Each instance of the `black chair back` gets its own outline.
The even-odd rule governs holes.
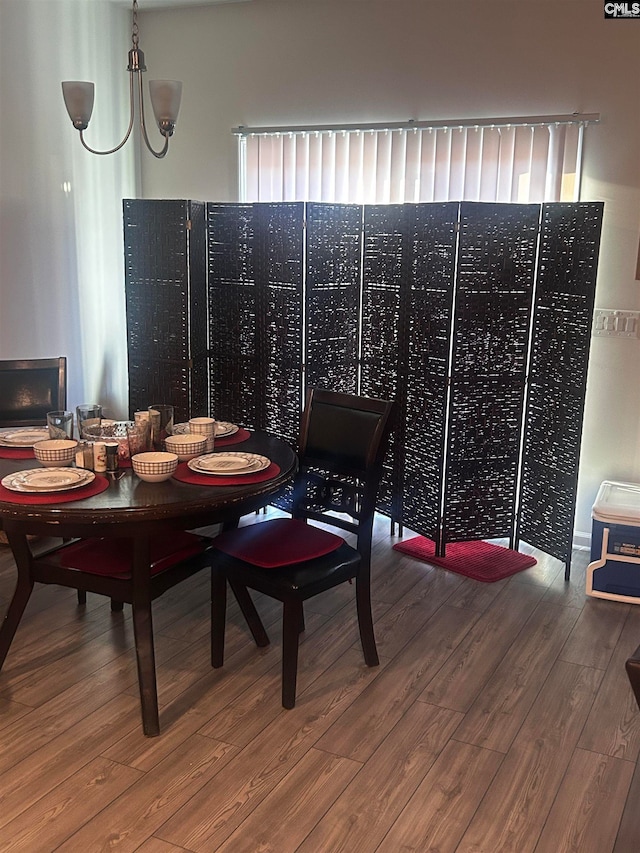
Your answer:
[[[293,517],[320,520],[370,540],[378,488],[387,447],[393,402],[315,389],[309,392],[302,420],[299,445],[300,467],[294,486]]]
[[[47,412],[66,409],[66,357],[46,359],[12,360],[0,361],[0,427],[45,425]]]

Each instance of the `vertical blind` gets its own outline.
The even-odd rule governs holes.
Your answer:
[[[458,124],[376,129],[253,129],[237,128],[239,153],[240,200],[246,202],[312,201],[336,203],[380,204],[409,202],[472,201],[534,203],[553,201],[578,201],[583,133],[586,121],[582,119],[523,123],[485,124]]]

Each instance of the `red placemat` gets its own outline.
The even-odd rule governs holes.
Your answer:
[[[0,485],[0,501],[22,504],[55,504],[65,502],[78,501],[101,493],[109,487],[109,479],[97,475],[94,481],[79,488],[55,493],[37,494],[23,493],[12,491]]]
[[[272,462],[267,468],[262,471],[251,474],[227,476],[220,476],[205,474],[198,474],[194,472],[189,468],[187,463],[183,462],[178,465],[173,477],[182,482],[200,485],[211,486],[219,486],[248,485],[266,481],[275,477],[280,473],[280,467]]]
[[[240,428],[235,434],[228,436],[216,438],[214,444],[215,448],[237,444],[247,440],[250,436],[250,432],[244,428]]]
[[[0,447],[0,458],[13,459],[21,459],[36,458],[32,448],[14,448]]]

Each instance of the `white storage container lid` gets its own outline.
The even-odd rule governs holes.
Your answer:
[[[640,525],[640,484],[604,481],[601,485],[592,509],[592,518],[599,521],[632,526]]]

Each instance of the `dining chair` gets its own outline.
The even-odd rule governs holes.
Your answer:
[[[63,356],[56,358],[42,359],[0,360],[0,428],[23,426],[37,426],[46,424],[48,412],[66,409],[67,391],[67,359]],[[6,535],[0,529],[0,544],[7,544]],[[79,592],[78,597],[79,603],[83,603],[87,598]]]
[[[0,671],[6,657],[35,583],[52,584],[100,594],[131,605],[144,735],[151,736],[159,735],[159,721],[151,603],[165,592],[211,564],[210,540],[179,530],[158,533],[151,542],[146,536],[134,538],[90,538],[77,540],[34,556],[25,537],[13,534],[8,522],[7,531],[18,569],[18,578],[14,594],[0,629]]]
[[[374,634],[370,594],[371,541],[376,500],[391,423],[392,402],[313,389],[309,392],[301,421],[299,444],[300,467],[294,483],[291,518],[279,518],[225,531],[213,540],[215,552],[212,573],[212,667],[222,667],[224,658],[227,581],[233,591],[258,647],[268,645],[269,640],[248,590],[253,590],[283,602],[282,701],[284,708],[295,707],[299,635],[304,628],[303,602],[338,585],[354,579],[359,632],[366,665],[375,667],[379,663]],[[355,534],[355,546],[349,544],[340,536],[308,521],[317,522]]]
[[[66,409],[67,389],[67,361],[65,356],[56,358],[16,360],[0,360],[0,427],[45,425],[47,412]]]

